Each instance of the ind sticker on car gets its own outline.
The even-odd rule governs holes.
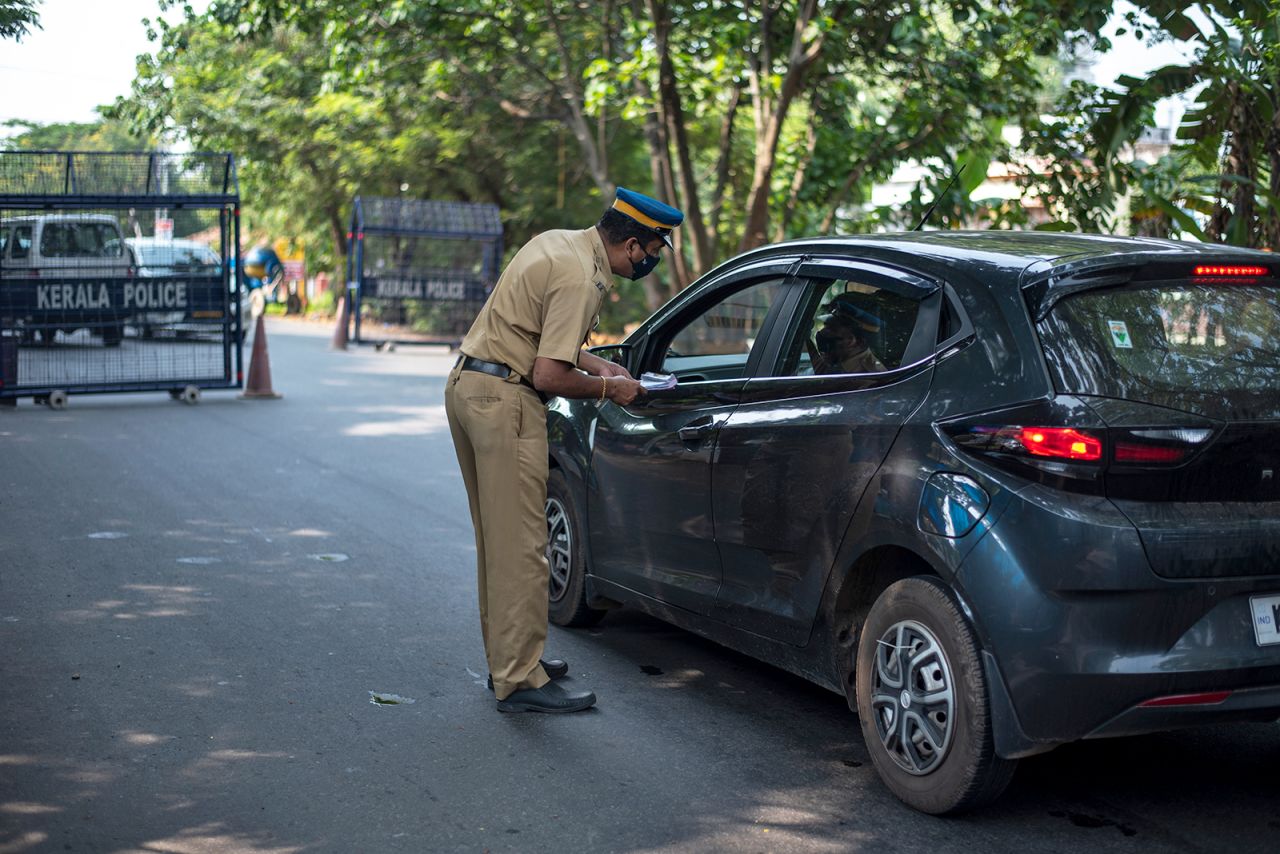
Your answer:
[[[1118,348],[1133,349],[1132,339],[1128,330],[1127,325],[1124,321],[1108,320],[1107,323],[1114,346]]]

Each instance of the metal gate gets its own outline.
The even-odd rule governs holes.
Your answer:
[[[502,253],[502,226],[496,205],[356,196],[348,242],[347,280],[351,288],[356,343],[441,343],[458,346],[497,280]]]
[[[240,220],[234,159],[229,154],[117,153],[34,151],[0,151],[0,400],[28,396],[52,402],[67,394],[164,390],[192,401],[201,389],[240,388],[243,383],[241,285],[237,264]]]

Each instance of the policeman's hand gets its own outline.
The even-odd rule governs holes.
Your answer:
[[[599,368],[598,376],[609,378],[616,377],[622,377],[628,379],[634,379],[626,367],[610,362],[604,362]]]
[[[619,405],[625,406],[631,404],[638,397],[646,393],[641,383],[629,377],[617,376],[607,380],[608,388],[608,398]]]

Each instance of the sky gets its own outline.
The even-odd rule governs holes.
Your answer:
[[[38,6],[41,26],[17,43],[10,40],[0,42],[0,103],[0,124],[15,118],[42,123],[96,120],[95,108],[128,93],[135,73],[137,55],[151,51],[141,19],[159,15],[157,0],[46,0]],[[1137,74],[1180,59],[1181,53],[1176,46],[1168,44],[1152,48],[1127,36],[1113,39],[1116,48],[1099,58],[1091,73],[1095,83],[1110,84],[1122,73]],[[1161,124],[1172,123],[1181,112],[1177,104],[1163,104],[1156,113]],[[208,7],[210,0],[189,0],[199,12]],[[1132,7],[1120,0],[1118,10]],[[169,12],[170,19],[176,19],[180,12]]]
[[[152,51],[141,19],[159,17],[157,0],[45,0],[37,6],[41,29],[34,29],[19,42],[0,40],[0,91],[6,94],[0,101],[0,124],[16,118],[41,123],[95,121],[95,107],[113,102],[117,96],[128,94],[136,69],[136,56]],[[206,9],[210,0],[197,0],[191,4],[198,10]],[[181,11],[167,13],[170,20],[178,20]]]

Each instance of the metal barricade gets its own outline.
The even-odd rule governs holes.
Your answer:
[[[497,279],[502,253],[502,226],[496,205],[356,196],[348,241],[347,280],[351,289],[355,343],[442,343],[454,346],[460,343]]]
[[[0,399],[65,400],[65,394],[164,390],[188,400],[198,399],[200,389],[237,388],[243,386],[241,282],[237,264],[240,222],[234,158],[227,154],[205,154],[0,151]]]

